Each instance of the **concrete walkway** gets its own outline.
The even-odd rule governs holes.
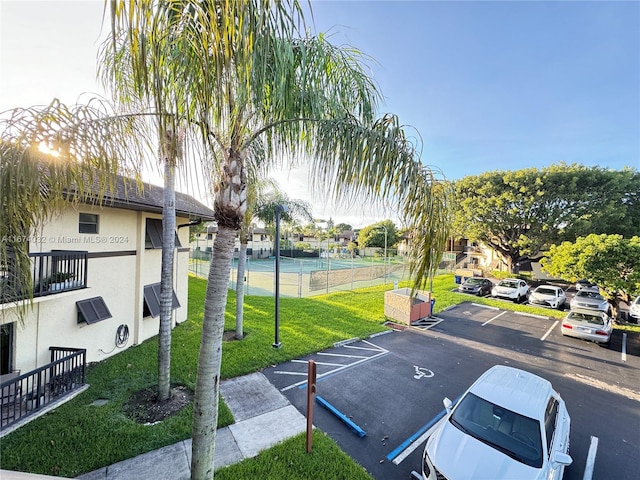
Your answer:
[[[233,414],[236,423],[224,428],[217,430],[214,465],[216,469],[256,456],[259,452],[306,430],[306,419],[266,378],[262,373],[255,373],[222,382],[220,388],[222,396]],[[161,479],[188,480],[190,476],[191,450],[191,438],[85,474],[77,478],[85,480],[156,480]],[[2,480],[13,478],[2,473]]]
[[[230,465],[255,456],[263,450],[306,430],[306,419],[269,381],[261,372],[224,381],[220,385],[220,393],[231,410],[235,424],[217,430],[214,465],[216,469]],[[133,478],[140,480],[157,480],[161,478],[170,478],[174,480],[189,480],[191,464],[191,439],[188,439],[85,474],[77,478],[84,480],[129,480]]]
[[[215,465],[216,469],[230,465],[255,456],[263,450],[306,430],[306,419],[269,381],[261,372],[226,380],[220,384],[220,393],[231,410],[235,423],[227,427],[218,429],[216,436]],[[191,464],[191,438],[85,474],[77,478],[84,480],[157,480],[161,478],[170,478],[174,480],[189,480]]]

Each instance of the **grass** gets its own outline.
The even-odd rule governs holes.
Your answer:
[[[188,407],[179,414],[153,426],[141,425],[123,416],[122,406],[134,392],[157,383],[157,339],[153,338],[88,368],[87,378],[90,388],[79,396],[3,438],[0,444],[0,467],[4,469],[60,476],[73,477],[190,437],[192,408]],[[228,378],[248,373],[332,346],[334,342],[355,337],[366,337],[373,333],[385,330],[382,295],[383,287],[335,294],[313,299],[281,299],[281,349],[273,349],[273,299],[269,297],[245,297],[245,340],[224,343],[221,377]],[[174,329],[172,335],[172,382],[194,388],[202,322],[205,281],[191,276],[189,283],[188,320]],[[233,331],[235,324],[235,297],[230,291],[225,328]],[[221,402],[218,427],[234,422],[228,408]],[[97,399],[109,400],[105,406],[91,405]]]
[[[153,426],[140,425],[123,415],[122,406],[134,392],[157,383],[157,342],[154,338],[89,367],[87,374],[88,390],[74,399],[3,438],[0,444],[0,468],[51,475],[73,477],[190,437],[192,408],[188,407],[179,414]],[[389,287],[379,286],[303,299],[282,298],[280,302],[280,337],[282,348],[274,350],[274,303],[271,297],[245,296],[245,340],[224,342],[221,378],[229,378],[257,371],[263,368],[327,348],[337,341],[355,337],[362,338],[387,329],[384,325],[384,293]],[[314,453],[304,455],[304,440],[297,437],[238,465],[222,470],[215,478],[265,478],[269,479],[342,478],[371,478],[329,439],[316,431]],[[191,276],[189,280],[188,320],[172,331],[172,382],[194,388],[201,331],[206,281]],[[449,306],[467,301],[519,311],[561,318],[563,312],[485,298],[479,298],[455,292],[453,274],[434,277],[433,288],[436,314]],[[230,291],[224,329],[235,330],[235,294]],[[233,423],[232,415],[221,400],[218,427]],[[105,406],[92,406],[96,399],[109,400]],[[633,330],[636,326],[623,327]]]
[[[289,480],[312,479],[335,480],[371,480],[372,478],[364,469],[343,452],[335,442],[325,434],[316,429],[313,433],[313,441],[311,453],[307,454],[305,449],[306,441],[306,434],[301,434],[279,444],[272,448],[261,453],[256,457],[222,469],[216,472],[215,476],[216,480],[258,479],[263,480]]]

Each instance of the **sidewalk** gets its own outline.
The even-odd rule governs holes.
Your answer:
[[[220,385],[221,394],[234,416],[235,423],[227,427],[217,430],[214,465],[216,469],[236,463],[255,456],[261,451],[306,430],[306,419],[266,378],[261,372],[224,381]],[[188,480],[190,476],[191,450],[191,438],[85,474],[77,478],[84,480],[155,480],[165,478],[176,480]],[[23,479],[29,477],[14,477]],[[5,477],[9,480],[13,477]]]
[[[216,434],[216,445],[214,465],[216,469],[237,463],[247,458],[255,457],[261,451],[271,447],[280,442],[305,431],[307,427],[306,419],[269,381],[261,372],[223,381],[220,385],[220,392],[232,413],[236,423],[224,428],[219,428]],[[77,477],[84,480],[154,480],[169,478],[173,480],[188,480],[190,476],[191,462],[191,438],[93,471]],[[4,480],[42,480],[58,478],[48,476],[2,470],[0,476]]]
[[[218,429],[216,436],[215,465],[216,470],[255,456],[262,451],[280,442],[305,431],[307,427],[306,419],[269,381],[261,372],[226,380],[220,384],[220,393],[231,410],[235,423],[227,427]],[[191,438],[87,473],[77,478],[84,480],[155,480],[169,477],[173,480],[189,480],[191,465]],[[0,477],[4,480],[41,480],[57,478],[40,475],[2,470]]]

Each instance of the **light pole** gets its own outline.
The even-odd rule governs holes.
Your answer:
[[[385,235],[384,257],[384,282],[386,285],[387,279],[387,244],[388,230],[386,226],[382,225],[379,226],[384,229]]]
[[[279,280],[280,268],[280,221],[281,213],[288,211],[288,206],[284,204],[276,205],[275,210],[275,220],[276,224],[275,243],[275,338],[272,346],[275,348],[280,348],[281,344],[279,336],[279,298],[280,294],[279,290],[280,284]]]

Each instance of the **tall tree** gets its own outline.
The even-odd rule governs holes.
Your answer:
[[[552,245],[541,261],[543,269],[555,277],[562,278],[568,281],[575,281],[581,278],[585,278],[599,286],[604,292],[617,312],[620,300],[629,303],[632,295],[640,294],[640,236],[625,238],[620,235],[592,234],[585,237],[578,237],[575,242],[564,242],[559,245]]]
[[[302,11],[296,1],[242,0],[230,2],[178,0],[163,2],[113,0],[112,4],[113,40],[116,51],[122,51],[135,68],[148,69],[146,61],[149,50],[158,49],[164,57],[159,65],[181,72],[168,78],[181,80],[168,86],[176,104],[184,105],[185,116],[201,128],[201,139],[210,151],[201,161],[213,161],[213,187],[217,229],[205,298],[202,338],[199,352],[194,406],[191,474],[194,479],[211,479],[214,474],[213,460],[218,403],[221,351],[228,280],[236,236],[247,210],[247,164],[262,155],[266,163],[275,158],[295,166],[301,158],[309,158],[314,185],[345,201],[365,195],[375,198],[392,198],[399,203],[402,216],[415,232],[411,263],[416,289],[425,282],[434,265],[434,251],[442,252],[449,228],[441,209],[450,202],[436,198],[434,187],[440,180],[438,173],[421,164],[416,146],[409,140],[395,115],[375,116],[380,94],[366,72],[366,57],[352,47],[335,47],[322,35],[303,35]],[[442,188],[436,196],[450,196],[449,190]],[[175,48],[166,48],[161,42],[170,42]],[[434,242],[441,248],[432,248]]]
[[[244,304],[244,280],[246,264],[248,242],[250,230],[256,214],[256,208],[260,201],[266,190],[274,188],[275,184],[273,180],[268,178],[264,179],[257,174],[253,176],[253,181],[248,183],[247,188],[247,208],[241,225],[239,231],[239,239],[240,245],[236,275],[236,330],[235,337],[239,340],[244,338],[243,320]]]
[[[179,11],[169,4],[165,6],[142,2],[155,10],[157,15],[144,24],[145,42],[140,47],[153,46],[142,52],[132,52],[125,48],[112,48],[120,40],[117,30],[113,31],[114,38],[106,43],[102,50],[100,67],[104,85],[113,93],[113,97],[121,111],[146,116],[151,131],[155,131],[159,154],[159,161],[164,173],[162,224],[163,235],[160,286],[160,311],[158,345],[158,402],[167,401],[170,396],[171,338],[173,306],[173,277],[176,229],[175,200],[175,176],[183,157],[185,136],[189,126],[189,103],[175,100],[180,97],[174,91],[186,72],[180,62],[167,60],[176,58],[180,54],[181,44]],[[117,8],[117,3],[112,3],[113,8]]]
[[[372,225],[366,226],[361,229],[358,236],[358,245],[362,247],[380,247],[378,248],[390,247],[396,244],[398,240],[397,230],[395,224],[390,220],[388,219]]]
[[[554,243],[567,240],[572,241],[579,236],[591,233],[602,233],[632,235],[640,231],[639,215],[640,201],[640,172],[629,168],[619,171],[562,163],[541,169],[532,168],[515,171],[494,171],[475,176],[469,176],[455,182],[456,196],[456,213],[454,230],[458,235],[483,242],[504,256],[512,268],[522,259],[537,255]]]

